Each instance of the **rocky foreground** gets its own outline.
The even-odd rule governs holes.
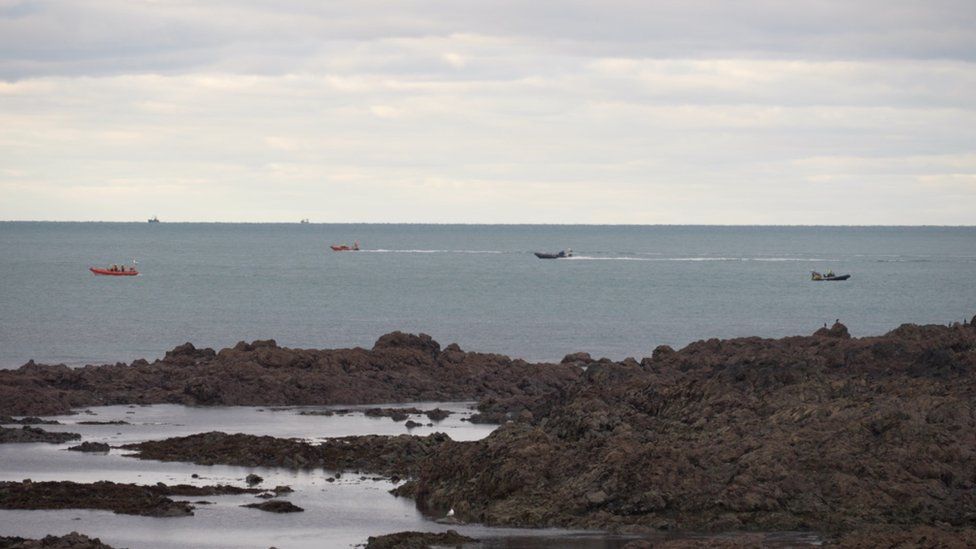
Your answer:
[[[264,492],[255,488],[242,488],[224,485],[212,486],[168,485],[161,483],[154,485],[123,484],[105,481],[90,483],[78,483],[66,481],[35,482],[25,480],[21,482],[0,482],[0,509],[31,510],[76,509],[91,509],[108,510],[118,514],[123,514],[158,517],[180,517],[193,515],[193,506],[187,502],[171,500],[168,496],[179,496],[194,497]]]
[[[840,324],[811,336],[771,340],[755,338],[701,341],[678,351],[661,347],[644,363],[594,364],[567,394],[541,403],[521,421],[507,424],[482,441],[444,443],[421,470],[417,481],[400,492],[414,495],[422,508],[453,510],[460,519],[499,525],[590,527],[637,531],[659,529],[711,531],[748,530],[808,530],[846,532],[870,526],[903,527],[926,525],[949,531],[976,527],[976,327],[903,326],[883,336],[853,340]]]
[[[535,400],[557,394],[580,377],[580,369],[570,365],[539,365],[499,355],[463,352],[456,344],[442,349],[432,338],[395,332],[381,337],[370,351],[362,348],[329,350],[292,349],[279,347],[273,340],[244,343],[216,352],[211,349],[197,349],[189,342],[168,352],[162,360],[77,368],[29,363],[16,370],[0,370],[0,415],[51,415],[68,413],[71,408],[115,404],[256,405],[323,405],[415,401],[459,401],[486,398]]]
[[[396,334],[382,337],[373,350],[312,351],[283,349],[262,341],[215,353],[183,347],[154,363],[72,369],[32,365],[0,375],[0,413],[40,414],[39,408],[66,411],[64,407],[131,402],[178,402],[196,404],[323,404],[480,398],[482,416],[508,422],[480,442],[455,442],[444,436],[350,437],[314,444],[296,440],[212,433],[132,445],[141,458],[252,466],[319,467],[412,477],[397,493],[414,498],[421,509],[443,513],[453,508],[456,520],[511,526],[596,528],[635,533],[669,531],[729,532],[814,530],[843,546],[967,546],[976,536],[976,326],[905,326],[879,337],[852,339],[842,324],[806,337],[698,341],[678,351],[662,346],[642,360],[595,360],[584,354],[568,355],[561,365],[537,365],[441,347],[427,337]],[[18,393],[38,398],[36,407]]]

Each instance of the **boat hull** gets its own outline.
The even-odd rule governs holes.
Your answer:
[[[334,245],[330,246],[332,250],[336,252],[349,251],[358,251],[358,249],[345,245]]]
[[[828,277],[816,278],[812,281],[844,281],[849,279],[852,275],[847,274],[843,275]]]
[[[93,274],[103,276],[136,276],[140,273],[134,270],[122,271],[113,271],[106,269],[102,269],[91,267],[90,266],[90,270]]]

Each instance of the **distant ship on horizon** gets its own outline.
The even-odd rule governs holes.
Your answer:
[[[159,223],[160,221],[157,216],[153,216],[153,217],[148,219],[148,223]]]

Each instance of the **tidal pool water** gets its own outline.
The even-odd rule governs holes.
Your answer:
[[[194,517],[166,518],[141,517],[86,510],[32,511],[0,510],[0,534],[33,537],[78,531],[118,547],[143,548],[227,547],[295,548],[352,547],[365,542],[368,536],[407,530],[441,531],[453,528],[476,538],[499,538],[489,547],[617,547],[623,540],[585,532],[488,528],[476,525],[450,526],[439,525],[417,511],[412,500],[396,498],[388,493],[396,484],[346,473],[334,482],[327,482],[333,471],[196,465],[187,463],[140,460],[125,456],[125,451],[113,450],[107,455],[66,451],[78,441],[65,444],[0,444],[0,480],[17,480],[94,482],[100,480],[142,484],[167,483],[244,485],[243,477],[252,472],[264,477],[263,486],[289,485],[296,491],[286,497],[306,512],[277,515],[239,506],[257,501],[253,495],[205,497],[214,504],[197,506]],[[114,445],[214,431],[315,439],[362,434],[428,434],[440,430],[456,440],[475,440],[485,437],[497,426],[472,424],[461,420],[473,413],[468,403],[400,403],[382,406],[430,409],[438,407],[455,413],[432,426],[408,430],[402,422],[362,415],[363,406],[265,408],[259,407],[189,407],[173,405],[95,407],[76,415],[52,417],[64,425],[44,425],[45,430],[80,432],[84,441],[105,442]],[[329,416],[299,415],[300,411],[331,409],[352,409],[350,414]],[[81,421],[127,421],[129,425],[82,425]],[[414,421],[430,422],[425,416],[416,416]]]
[[[172,549],[189,547],[212,548],[343,548],[364,544],[369,536],[408,530],[441,531],[452,529],[481,540],[477,547],[504,549],[568,548],[575,549],[616,549],[634,538],[597,532],[544,529],[493,528],[480,525],[441,525],[417,511],[412,500],[393,497],[388,493],[395,483],[346,473],[332,483],[326,480],[334,471],[197,465],[188,463],[148,461],[126,457],[126,451],[113,449],[108,455],[67,451],[76,441],[65,444],[0,444],[0,480],[20,480],[93,482],[103,480],[125,483],[153,484],[158,482],[202,485],[225,484],[244,486],[244,476],[254,472],[265,479],[261,486],[290,485],[295,491],[286,498],[306,511],[302,513],[274,514],[239,506],[259,501],[252,495],[173,499],[203,499],[214,504],[197,506],[195,516],[172,518],[141,517],[86,510],[26,511],[0,510],[0,535],[34,537],[78,531],[116,547]],[[440,431],[457,440],[479,440],[498,426],[473,424],[461,420],[472,415],[471,403],[400,403],[384,405],[319,407],[190,407],[175,405],[93,407],[76,415],[52,417],[64,425],[43,425],[44,430],[80,432],[83,441],[104,442],[114,445],[214,431],[318,440],[322,438],[366,434],[427,434]],[[454,413],[433,426],[407,430],[403,422],[364,416],[361,410],[374,406],[430,409],[438,407]],[[814,534],[768,534],[767,541],[770,546],[792,546],[818,543]],[[344,415],[301,415],[302,410],[351,409]],[[127,421],[125,425],[82,425],[81,421]],[[426,416],[415,416],[413,420],[428,423]]]

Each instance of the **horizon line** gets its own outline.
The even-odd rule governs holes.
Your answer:
[[[222,225],[406,225],[429,226],[565,226],[620,227],[735,227],[828,228],[976,228],[976,224],[963,225],[939,224],[814,224],[746,223],[596,223],[542,223],[520,222],[441,222],[419,221],[391,222],[363,221],[306,222],[298,221],[203,221],[198,220],[184,221],[160,221],[159,224],[176,225],[201,224]],[[0,219],[0,223],[81,223],[104,224],[155,224],[148,221],[79,220]]]

